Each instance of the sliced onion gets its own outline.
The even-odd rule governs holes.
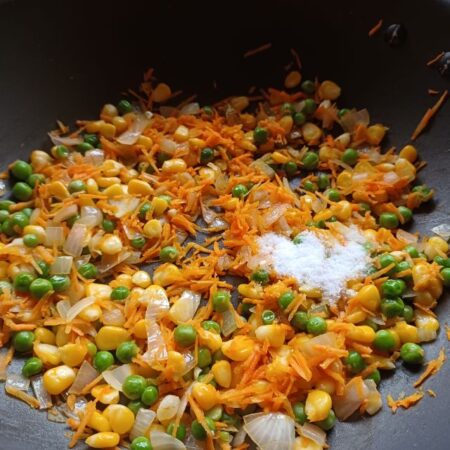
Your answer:
[[[268,227],[272,225],[280,219],[284,214],[289,207],[289,205],[285,204],[275,204],[265,213],[263,219],[264,225]]]
[[[179,406],[176,415],[175,420],[179,422],[185,411],[188,403],[188,399],[191,394],[194,384],[195,383],[191,383],[187,388],[184,393],[181,399],[180,400]]]
[[[7,375],[6,382],[6,386],[8,387],[12,387],[18,390],[23,391],[27,391],[30,385],[30,379],[25,377],[21,374],[12,373]]]
[[[151,363],[155,363],[160,362],[167,360],[168,355],[167,348],[166,344],[159,325],[154,321],[150,321],[152,322],[148,322],[147,329],[147,350],[143,357],[143,358]]]
[[[124,364],[113,369],[107,370],[102,373],[104,379],[110,386],[119,391],[122,392],[122,387],[125,380],[128,376],[133,374],[132,369],[130,364]]]
[[[257,160],[249,165],[265,175],[270,178],[272,178],[275,176],[275,172],[272,167],[270,167],[267,163],[260,159]]]
[[[73,383],[68,392],[70,394],[75,394],[77,395],[81,394],[82,390],[98,376],[98,372],[96,370],[89,362],[85,360],[82,364],[77,374]]]
[[[237,325],[234,312],[230,309],[229,309],[222,313],[223,322],[222,325],[222,333],[226,338],[230,335],[237,329]]]
[[[156,416],[155,412],[149,409],[140,408],[137,413],[135,419],[134,425],[130,433],[130,441],[134,440],[137,437],[142,436],[149,437],[150,428]]]
[[[442,224],[432,228],[431,231],[439,236],[445,240],[449,240],[450,238],[450,225],[445,223],[443,224]]]
[[[295,441],[295,424],[292,418],[282,413],[257,413],[244,416],[244,428],[253,442],[258,445],[261,450],[272,450],[277,448],[285,450],[293,450]]]
[[[115,217],[120,218],[129,213],[134,211],[138,206],[140,202],[139,198],[133,197],[126,197],[119,199],[109,199],[108,201],[110,205],[115,206],[116,210],[114,214]]]
[[[84,158],[86,163],[96,166],[100,166],[104,161],[105,157],[104,151],[100,149],[94,149],[86,152]]]
[[[93,206],[81,206],[80,219],[78,219],[76,223],[85,225],[89,228],[92,228],[101,224],[103,219],[103,215],[102,211],[98,208]]]
[[[131,145],[135,144],[142,133],[145,129],[150,123],[150,119],[144,114],[138,113],[135,119],[129,128],[117,138],[118,142],[124,145]]]
[[[49,136],[51,140],[54,145],[61,145],[72,146],[80,144],[84,141],[81,137],[60,137],[57,131],[53,131],[48,133]]]
[[[363,109],[358,111],[354,109],[341,116],[340,123],[343,129],[350,132],[354,131],[357,126],[360,125],[368,126],[370,122],[370,117],[367,109]]]
[[[212,210],[202,203],[200,204],[201,208],[203,220],[209,225],[211,225],[214,220],[217,216],[217,213]]]
[[[64,243],[64,235],[63,228],[61,227],[47,227],[46,230],[46,234],[45,245],[48,247],[59,246]]]
[[[177,148],[177,146],[176,142],[170,139],[164,138],[162,138],[159,143],[160,149],[163,152],[168,154],[172,156],[175,152]]]
[[[70,322],[75,319],[82,310],[88,306],[89,306],[95,303],[95,297],[91,296],[83,299],[74,304],[67,312],[67,321]]]
[[[180,403],[180,398],[175,395],[166,395],[161,401],[158,406],[156,413],[158,420],[163,423],[164,422],[172,419],[176,416]]]
[[[315,347],[317,345],[321,345],[329,347],[336,348],[337,344],[337,337],[335,333],[331,332],[326,333],[322,334],[315,337],[306,341],[301,344],[301,350],[308,356],[313,356],[317,351]]]
[[[52,405],[52,400],[51,396],[47,391],[44,386],[43,381],[43,375],[38,375],[31,379],[32,388],[36,398],[39,402],[39,408],[41,410],[50,408]]]
[[[116,266],[127,260],[130,255],[130,252],[124,249],[121,252],[115,255],[103,255],[101,262],[97,266],[98,271],[100,274],[104,274]]]
[[[400,228],[397,231],[396,235],[397,239],[409,244],[416,243],[418,240],[418,236],[414,234],[408,232]]]
[[[196,361],[194,355],[190,352],[184,352],[183,355],[184,362],[185,364],[183,369],[181,373],[181,377],[193,370],[196,366]]]
[[[31,225],[36,225],[38,220],[40,216],[41,210],[40,208],[35,208],[32,213],[29,220]]]
[[[395,172],[391,171],[390,172],[386,172],[383,176],[383,181],[388,184],[394,184],[401,178]]]
[[[56,308],[59,315],[61,319],[67,320],[68,312],[71,308],[71,302],[68,300],[61,300],[56,304]]]
[[[326,432],[316,425],[310,423],[306,423],[299,427],[301,435],[313,441],[323,448],[326,444]]]
[[[74,257],[78,257],[81,255],[86,239],[88,235],[88,229],[86,225],[79,223],[75,223],[71,229],[69,233],[65,243],[64,242],[63,250],[65,253]]]
[[[180,111],[180,114],[183,115],[194,115],[199,113],[200,112],[200,108],[199,103],[193,102],[191,103],[189,103],[183,107]]]
[[[115,308],[111,310],[105,310],[102,315],[102,321],[104,325],[118,326],[122,326],[125,322],[125,318],[123,313],[121,309],[117,308]]]
[[[342,396],[335,396],[333,400],[333,408],[339,420],[344,420],[351,416],[361,405],[367,395],[367,389],[361,377],[354,377],[346,385]]]
[[[56,257],[54,262],[51,264],[50,269],[50,274],[55,275],[61,275],[70,274],[73,263],[73,257],[71,256],[59,256],[57,257]]]
[[[53,219],[54,224],[58,224],[63,221],[77,214],[78,210],[78,206],[75,204],[73,204],[66,207],[60,209],[56,214]]]
[[[244,443],[246,438],[247,434],[244,427],[241,427],[235,435],[232,442],[232,446],[235,447],[239,446]]]
[[[155,430],[150,432],[150,439],[152,444],[153,450],[186,450],[185,444],[179,440],[172,436],[167,433]]]
[[[437,332],[434,330],[429,329],[425,328],[418,328],[418,331],[417,331],[419,342],[429,342],[435,340],[437,337]]]
[[[365,410],[368,414],[373,415],[381,409],[382,405],[382,400],[381,395],[378,390],[375,381],[371,379],[364,379],[364,383],[367,389],[367,399],[365,407]]]
[[[187,322],[193,318],[200,304],[201,296],[195,292],[188,290],[184,290],[179,299],[174,303],[170,309],[170,316],[173,321],[177,324],[184,322]]]
[[[124,261],[125,262],[128,264],[135,264],[139,263],[141,259],[142,253],[138,251],[131,251],[130,250],[129,255]]]

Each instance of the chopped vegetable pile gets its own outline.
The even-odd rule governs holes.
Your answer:
[[[413,145],[381,152],[380,146],[388,129],[381,124],[371,124],[368,111],[337,107],[341,89],[334,81],[303,81],[299,70],[287,74],[284,91],[270,88],[259,97],[232,97],[209,107],[187,102],[177,107],[164,105],[174,97],[169,86],[161,82],[154,87],[151,70],[134,100],[104,105],[98,120],[78,122],[78,130],[70,134],[64,125],[50,135],[54,145],[49,152],[33,150],[29,163],[19,160],[9,166],[13,199],[0,201],[1,244],[0,253],[0,379],[6,379],[6,391],[36,408],[47,409],[49,420],[64,421],[73,431],[70,448],[82,438],[91,448],[108,448],[129,443],[132,450],[191,449],[246,449],[253,440],[260,449],[321,449],[326,447],[326,432],[355,413],[374,415],[383,405],[378,389],[382,372],[394,370],[398,361],[419,366],[426,358],[421,343],[435,340],[440,325],[432,310],[450,280],[449,227],[439,227],[438,236],[423,239],[401,228],[413,220],[413,211],[432,198],[433,190],[414,181],[423,165]],[[21,374],[6,373],[13,354],[26,356]],[[391,404],[406,407],[420,400],[422,393],[406,398]],[[440,368],[435,363],[425,376]]]

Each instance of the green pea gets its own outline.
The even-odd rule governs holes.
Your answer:
[[[341,118],[350,111],[348,108],[343,108],[339,110],[338,113],[339,118]]]
[[[207,105],[202,108],[204,113],[209,116],[212,116],[214,114],[214,110],[211,106]]]
[[[11,215],[10,218],[11,221],[14,226],[19,226],[17,227],[23,228],[29,224],[29,218],[25,213],[21,212],[16,212]]]
[[[87,142],[84,142],[77,145],[76,148],[77,151],[84,155],[87,151],[94,149],[94,148],[91,144]]]
[[[97,351],[97,347],[94,343],[90,342],[88,342],[87,345],[87,349],[90,356],[93,357],[96,355]]]
[[[303,311],[297,311],[294,315],[292,320],[292,324],[297,331],[302,331],[306,330],[307,324],[309,318],[307,313]]]
[[[22,353],[28,352],[32,350],[35,337],[34,333],[30,331],[20,331],[15,333],[12,340],[12,343],[15,350]]]
[[[98,274],[98,270],[96,266],[91,263],[84,263],[86,264],[82,264],[78,269],[78,273],[79,272],[81,276],[87,279],[94,279]]]
[[[316,102],[312,99],[310,98],[308,98],[304,100],[304,106],[302,110],[303,113],[307,115],[313,114],[317,107],[317,106]]]
[[[31,174],[27,179],[27,184],[34,188],[37,185],[43,184],[45,180],[45,179],[44,175],[40,174]]]
[[[423,348],[419,345],[414,343],[406,343],[401,346],[400,352],[400,356],[405,363],[410,364],[422,364],[424,357],[424,352]]]
[[[308,333],[315,335],[319,335],[325,333],[327,330],[327,325],[326,320],[319,316],[315,316],[308,319],[306,327]]]
[[[289,162],[285,163],[283,167],[285,172],[287,176],[293,176],[298,172],[298,168],[297,164],[293,161],[287,161]]]
[[[399,226],[399,221],[397,217],[394,213],[387,212],[383,213],[379,216],[379,224],[383,227],[389,229],[393,229]]]
[[[153,385],[151,385],[146,387],[142,393],[141,397],[141,401],[144,405],[149,406],[155,404],[159,397],[159,391],[157,387]]]
[[[400,261],[395,267],[395,273],[399,273],[409,269],[411,268],[411,264],[407,261]],[[409,279],[411,279],[411,275],[407,276],[402,276],[402,278]]]
[[[9,212],[6,210],[1,210],[0,208],[0,223],[2,223],[7,219],[9,218]]]
[[[24,364],[22,368],[22,375],[27,378],[31,378],[30,377],[38,374],[42,371],[43,367],[43,363],[42,363],[41,359],[40,359],[36,357],[32,357],[28,359],[27,359]]]
[[[20,292],[28,292],[31,284],[35,277],[31,274],[26,272],[20,272],[14,279],[14,287],[15,291]]]
[[[366,377],[368,379],[372,379],[378,386],[381,381],[381,375],[379,370],[377,369],[375,369],[371,374]]]
[[[138,236],[130,240],[130,243],[132,247],[136,249],[140,249],[144,247],[146,243],[146,239],[142,236]]]
[[[147,382],[146,382],[145,378],[139,375],[130,375],[125,378],[122,388],[124,394],[127,398],[131,400],[135,400],[140,399],[142,395],[147,386]]]
[[[360,203],[359,204],[359,211],[360,213],[365,215],[366,212],[370,212],[371,211],[371,207],[368,203],[362,202]]]
[[[213,296],[213,307],[216,312],[222,313],[228,310],[230,306],[230,302],[231,298],[229,293],[225,291],[217,291]]]
[[[117,107],[118,111],[123,115],[132,112],[133,110],[132,104],[127,100],[125,99],[123,99],[118,102]]]
[[[258,283],[263,285],[267,284],[270,280],[270,276],[268,272],[264,269],[260,269],[252,273],[251,278],[254,281]]]
[[[4,210],[9,211],[10,207],[16,204],[14,201],[8,200],[0,200],[0,210]]]
[[[401,315],[403,312],[404,306],[404,302],[399,298],[386,298],[388,299],[383,299],[381,303],[381,310],[384,315],[388,318],[390,318]]]
[[[306,80],[301,83],[301,90],[307,94],[313,94],[315,90],[315,84],[313,81],[309,80]]]
[[[342,161],[347,164],[351,166],[353,166],[358,160],[358,153],[355,149],[349,148],[344,151],[344,152],[342,156]]]
[[[392,264],[397,264],[397,260],[393,255],[389,254],[384,254],[380,256],[379,261],[382,268],[384,268]],[[395,267],[390,271],[387,273],[390,274],[395,272]]]
[[[317,189],[317,185],[311,181],[309,180],[305,180],[303,184],[303,188],[307,191],[311,192],[315,192]]]
[[[26,162],[21,160],[17,160],[13,165],[11,168],[11,172],[14,176],[16,178],[20,180],[27,180],[28,177],[32,174],[33,170],[32,171],[32,166]]]
[[[144,404],[139,400],[132,400],[128,402],[127,406],[133,413],[136,416],[140,409],[144,407]]]
[[[177,344],[182,347],[190,347],[195,343],[197,335],[195,328],[191,325],[184,324],[180,324],[175,328],[174,333],[174,339]]]
[[[221,329],[219,324],[215,321],[212,320],[202,321],[202,328],[208,331],[215,332],[213,333],[219,334],[221,333]]]
[[[105,218],[102,222],[102,227],[104,230],[105,231],[109,233],[113,232],[115,228],[115,224],[112,220],[106,219]]]
[[[294,123],[297,125],[301,125],[305,123],[306,119],[306,117],[304,113],[302,112],[296,112],[293,116]]]
[[[99,140],[98,136],[95,134],[88,134],[88,133],[83,136],[84,143],[85,142],[91,145],[95,148],[98,147],[99,143],[100,143]]]
[[[288,292],[285,292],[279,297],[278,302],[279,306],[284,310],[285,309],[292,303],[295,298],[295,294],[291,291],[286,291]]]
[[[366,366],[366,365],[363,358],[362,357],[359,352],[352,350],[350,350],[347,357],[346,356],[345,362],[349,370],[352,374],[356,374],[362,371]]]
[[[203,368],[204,368],[210,365],[212,361],[212,357],[211,353],[209,349],[205,347],[200,347],[198,350],[198,367]]]
[[[253,135],[254,143],[257,145],[262,145],[268,142],[269,135],[267,129],[262,127],[256,127],[254,130]]]
[[[131,450],[153,450],[153,446],[152,446],[150,441],[147,437],[143,436],[139,436],[134,439],[131,444],[130,449]]]
[[[12,193],[15,198],[20,201],[27,201],[31,198],[33,193],[32,189],[29,185],[24,182],[19,182],[15,183],[12,189]]]
[[[305,406],[303,402],[296,402],[293,406],[293,410],[295,421],[301,425],[305,424],[307,420],[307,416],[305,410]]]
[[[398,208],[398,212],[400,213],[403,218],[405,222],[409,222],[412,219],[413,215],[412,211],[411,209],[404,206],[399,206]]]
[[[127,341],[120,343],[116,350],[116,356],[119,361],[125,364],[131,362],[133,358],[137,355],[139,350],[136,344],[132,341]]]
[[[319,162],[319,158],[317,154],[313,152],[309,151],[307,151],[302,160],[304,168],[307,170],[313,170],[318,166]]]
[[[119,300],[117,301],[125,300],[130,294],[130,290],[128,287],[124,286],[119,286],[114,288],[111,292],[110,297],[113,300]]]
[[[69,154],[69,150],[66,146],[62,145],[57,146],[53,147],[52,152],[56,159],[63,159],[67,158]]]
[[[223,412],[223,408],[221,405],[217,405],[206,412],[205,416],[208,417],[214,421],[220,421],[222,417]]]
[[[317,179],[317,184],[319,188],[319,189],[323,190],[328,188],[330,184],[330,179],[328,175],[324,173],[319,173]]]
[[[341,196],[340,192],[336,189],[330,189],[325,192],[326,196],[327,194],[328,199],[334,202],[337,202],[341,200]]]
[[[417,249],[412,245],[408,245],[404,247],[404,251],[405,251],[413,258],[417,258],[419,257],[419,253]]]
[[[209,373],[202,373],[197,377],[197,381],[201,382],[205,382],[205,379],[208,374]],[[212,379],[206,384],[209,384],[213,386],[213,387],[217,387],[217,384],[214,379]]]
[[[324,420],[316,422],[317,425],[325,431],[329,431],[330,430],[334,427],[336,420],[336,416],[333,410],[331,409],[328,414],[328,416]]]
[[[114,364],[114,357],[112,353],[108,351],[99,351],[95,354],[93,362],[94,367],[97,371],[102,372],[106,370],[111,366]]]
[[[207,433],[203,426],[196,420],[194,420],[191,424],[191,432],[194,438],[201,441],[206,440],[207,434]]]
[[[447,287],[449,287],[450,285],[450,268],[448,268],[446,267],[440,271],[441,277],[442,275],[443,284]]]
[[[139,218],[142,220],[146,220],[147,218],[147,214],[152,210],[152,206],[150,203],[146,202],[141,207],[139,211]]]
[[[248,190],[246,186],[242,184],[239,184],[235,186],[232,188],[231,194],[232,192],[232,197],[238,198],[242,198],[246,196],[248,192]]]
[[[406,322],[412,322],[412,321],[414,317],[414,309],[409,305],[405,305],[403,309],[402,315]]]
[[[215,155],[215,153],[213,149],[209,147],[206,147],[202,149],[200,153],[200,161],[202,164],[206,164],[210,162],[214,159]]]
[[[2,224],[2,232],[11,237],[16,235],[15,228],[14,230],[15,227],[11,219],[9,218],[7,218]]]
[[[27,234],[23,236],[23,242],[26,247],[28,247],[32,248],[37,246],[38,244],[39,246],[39,240],[36,235],[31,234]]]
[[[275,313],[271,310],[264,310],[261,317],[264,325],[268,325],[273,323],[275,321],[276,317]]]
[[[286,102],[281,105],[280,110],[281,114],[286,115],[291,115],[295,113],[295,109],[293,104]]]
[[[373,340],[373,345],[375,349],[380,351],[387,352],[392,350],[395,348],[396,342],[394,337],[390,331],[386,330],[380,330],[376,332],[374,342]]]
[[[72,193],[81,192],[86,190],[86,184],[81,180],[74,180],[70,182],[68,186],[69,192]]]
[[[303,242],[303,238],[301,234],[299,234],[294,237],[293,242],[296,245],[298,245],[302,243]]]
[[[179,255],[178,251],[175,247],[171,246],[165,246],[167,247],[163,247],[160,251],[160,260],[163,262],[172,262],[176,261]]]
[[[385,297],[397,297],[402,295],[406,287],[406,285],[404,281],[400,279],[388,279],[388,280],[381,284],[381,291]]]
[[[450,267],[450,258],[445,258],[441,256],[437,256],[434,258],[434,262],[435,262],[439,265],[445,267]]]
[[[420,197],[425,200],[428,200],[432,193],[431,189],[428,186],[424,185],[419,185],[412,188],[412,192],[420,194]]]
[[[183,442],[186,437],[186,427],[184,424],[180,423],[177,428],[177,430],[175,434],[176,439],[177,439]],[[168,426],[166,430],[168,434],[173,436],[173,432],[175,427],[175,423],[171,422]]]
[[[75,223],[77,221],[82,217],[78,214],[76,214],[66,219],[67,226],[72,227]]]
[[[6,289],[10,291],[12,290],[12,286],[10,282],[6,280],[0,280],[0,294],[2,294]]]
[[[49,282],[51,283],[52,287],[52,289],[56,292],[62,292],[66,290],[70,287],[71,283],[69,276],[65,275],[54,275],[49,278]]]
[[[164,194],[160,195],[157,197],[164,200],[169,204],[170,204],[172,200],[172,197],[168,195]]]

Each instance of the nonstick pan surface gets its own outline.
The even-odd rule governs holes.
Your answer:
[[[78,118],[94,119],[103,103],[117,101],[128,87],[136,87],[147,67],[154,67],[159,78],[188,94],[199,93],[200,102],[206,103],[233,94],[245,94],[251,85],[281,87],[284,76],[283,66],[292,60],[288,49],[295,48],[302,59],[304,77],[335,80],[344,88],[340,104],[369,109],[374,122],[380,121],[390,127],[388,145],[404,146],[423,113],[437,100],[426,93],[428,88],[441,90],[450,88],[450,82],[424,63],[443,50],[450,50],[450,2],[441,0],[315,1],[230,1],[220,2],[132,1],[0,1],[0,142],[1,170],[18,157],[26,159],[33,149],[51,147],[45,133],[54,127],[56,118],[71,124]],[[426,396],[416,407],[393,415],[386,405],[374,418],[365,417],[337,425],[328,438],[332,448],[339,450],[418,449],[441,450],[448,448],[448,419],[450,364],[424,385],[437,393],[437,398]],[[428,233],[435,224],[449,223],[450,165],[450,106],[448,102],[416,144],[428,165],[421,174],[421,180],[436,188],[436,198],[432,205],[416,214],[412,229]],[[0,388],[0,450],[44,449],[55,450],[67,448],[64,426],[48,422],[45,413],[32,410],[22,403],[6,396]],[[367,32],[381,17],[385,24],[404,23],[409,34],[404,45],[391,49],[380,34],[368,39]],[[395,375],[384,377],[380,388],[384,401],[388,392],[396,398],[401,392],[410,393],[417,374],[400,366]],[[444,328],[436,341],[425,346],[427,359],[436,357],[440,348],[448,346]],[[249,59],[242,58],[244,51],[272,41],[271,50]],[[448,295],[444,295],[437,310],[444,325],[450,309]]]

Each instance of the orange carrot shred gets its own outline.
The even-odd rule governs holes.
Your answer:
[[[369,30],[368,35],[370,37],[374,36],[381,28],[383,24],[383,19],[381,19]]]

